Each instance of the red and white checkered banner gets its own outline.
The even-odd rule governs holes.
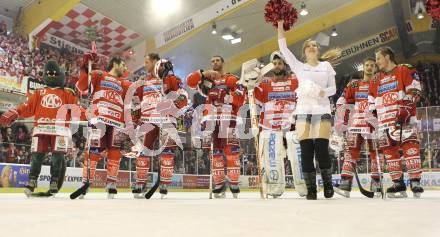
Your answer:
[[[59,21],[52,21],[44,30],[55,36],[71,42],[76,45],[89,49],[90,45],[85,34],[88,27],[97,27],[97,33],[101,36],[101,41],[97,41],[98,52],[107,55],[122,51],[124,47],[140,37],[140,34],[103,15],[102,14],[91,9],[83,4],[79,3],[72,9]]]

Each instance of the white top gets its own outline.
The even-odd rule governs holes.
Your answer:
[[[286,38],[278,39],[279,48],[291,70],[295,73],[298,80],[299,86],[297,90],[298,97],[296,111],[295,109],[295,114],[330,114],[331,112],[330,101],[328,97],[333,96],[336,92],[336,88],[335,77],[336,73],[330,63],[326,61],[320,62],[316,67],[299,61],[287,47]],[[325,93],[325,97],[320,97],[318,92],[322,89]]]

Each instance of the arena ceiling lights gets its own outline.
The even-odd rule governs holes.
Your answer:
[[[171,15],[175,13],[179,10],[181,6],[182,0],[152,0],[151,3],[153,5],[151,5],[155,12],[157,16],[167,16]]]

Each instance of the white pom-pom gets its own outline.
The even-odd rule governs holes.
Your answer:
[[[299,97],[318,98],[319,96],[320,91],[322,90],[320,86],[312,81],[308,80],[300,80],[299,83],[297,90],[296,90],[298,97]]]

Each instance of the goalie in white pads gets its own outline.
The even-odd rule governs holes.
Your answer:
[[[254,93],[257,105],[261,106],[260,121],[259,123],[261,132],[259,139],[259,146],[258,151],[262,159],[263,170],[262,175],[263,181],[267,188],[267,195],[277,198],[283,194],[286,185],[284,159],[287,153],[284,138],[284,134],[293,128],[291,119],[290,119],[296,104],[296,96],[295,91],[298,86],[297,77],[288,74],[284,60],[279,52],[276,52],[271,55],[271,61],[274,66],[272,70],[273,76],[261,79],[261,80],[254,89]],[[248,83],[248,89],[252,89],[252,83]]]

